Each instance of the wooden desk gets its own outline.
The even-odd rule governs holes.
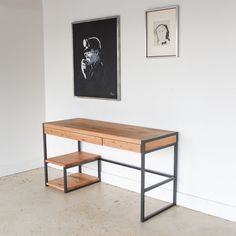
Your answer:
[[[44,142],[45,173],[45,178],[46,186],[48,181],[47,166],[46,134],[72,139],[78,141],[78,152],[81,152],[80,142],[87,142],[105,146],[136,152],[141,154],[141,167],[129,165],[124,163],[113,161],[107,159],[101,158],[101,161],[105,161],[142,171],[141,172],[141,222],[142,222],[160,213],[176,204],[177,180],[177,155],[178,133],[173,131],[169,131],[122,124],[100,121],[77,118],[78,119],[60,120],[62,121],[48,122],[43,124]],[[171,181],[173,181],[173,202],[165,207],[145,217],[145,192],[149,191]],[[174,145],[174,174],[169,174],[147,169],[145,167],[145,154],[161,149],[166,148]],[[167,179],[161,182],[145,188],[145,172],[160,175],[166,177]]]

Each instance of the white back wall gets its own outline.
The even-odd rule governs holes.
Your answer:
[[[236,94],[236,86],[234,64],[236,60],[236,31],[233,24],[236,20],[234,12],[236,2],[232,0],[227,1],[227,5],[211,0],[205,1],[183,0],[176,1],[152,0],[141,1],[131,0],[124,1],[112,0],[89,1],[75,0],[43,0],[44,22],[46,105],[46,117],[47,121],[77,117],[82,117],[137,125],[179,131],[179,161],[178,204],[184,206],[228,219],[236,221],[236,189],[233,182],[236,177],[236,161],[235,156],[236,152],[234,147],[236,127],[236,110],[235,106]],[[109,16],[121,15],[121,101],[113,101],[77,98],[73,96],[73,67],[71,22]],[[179,58],[145,59],[145,10],[152,8],[167,6],[176,4],[180,5],[180,12],[179,49],[180,53]],[[139,192],[139,175],[124,168],[119,168],[109,165],[104,165],[103,171],[104,181]],[[127,152],[85,144],[82,149],[98,152],[104,156],[118,160],[139,164],[139,156]],[[169,149],[150,156],[150,164],[160,170],[171,170],[169,167],[173,150]],[[62,147],[63,140],[50,139],[49,153],[64,152],[76,148],[76,144],[67,143]],[[162,199],[169,193],[168,186],[159,193]],[[158,198],[158,192],[151,195]],[[150,177],[147,182],[154,181]]]
[[[20,1],[16,0],[0,0],[0,27],[1,31],[0,48],[0,104],[1,110],[0,121],[0,176],[6,175],[42,166],[42,129],[41,124],[44,119],[45,108],[44,105],[44,90],[43,67],[43,50],[42,5],[41,0],[24,0]]]

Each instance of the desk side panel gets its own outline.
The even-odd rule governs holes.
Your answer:
[[[174,144],[176,143],[177,139],[176,135],[175,135],[173,136],[172,136],[156,140],[145,143],[145,150],[146,152],[149,151],[157,149],[163,147]]]

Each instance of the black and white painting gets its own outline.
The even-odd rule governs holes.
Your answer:
[[[147,11],[146,14],[146,57],[157,57],[174,56],[178,56],[178,6],[171,6],[173,7],[155,9]]]
[[[120,64],[119,60],[120,56],[119,45],[119,18],[117,15],[116,17],[112,17],[92,20],[72,23],[73,39],[74,75],[74,95],[80,97],[111,99],[120,100]]]

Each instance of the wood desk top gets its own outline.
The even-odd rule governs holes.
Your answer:
[[[176,132],[158,129],[148,128],[143,127],[124,124],[114,123],[95,120],[86,119],[78,118],[73,119],[50,122],[44,123],[44,133],[64,137],[84,141],[106,146],[110,146],[128,150],[140,152],[140,146],[142,141],[146,140],[150,140],[157,138],[163,139],[167,136],[171,136],[171,143],[176,142]]]

